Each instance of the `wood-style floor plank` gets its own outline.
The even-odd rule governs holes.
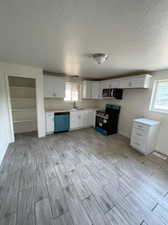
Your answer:
[[[52,225],[52,215],[50,206],[49,201],[48,199],[45,199],[38,201],[35,206],[36,223],[36,225]]]
[[[39,139],[32,134],[17,135],[16,142],[10,145],[2,163],[0,169],[0,225],[88,225],[168,225],[168,160],[162,160],[153,155],[145,156],[137,152],[130,147],[128,139],[118,135],[113,135],[106,137],[99,134],[93,129],[90,128],[71,132],[52,135]]]

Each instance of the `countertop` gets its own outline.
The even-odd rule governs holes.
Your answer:
[[[56,113],[59,112],[57,113],[62,112],[71,112],[75,111],[73,112],[78,111],[91,110],[99,110],[96,108],[82,108],[80,109],[45,109],[45,112],[52,112]]]
[[[157,121],[144,118],[137,118],[139,119],[135,119],[132,121],[144,124],[150,126],[155,126],[159,124],[161,122]]]

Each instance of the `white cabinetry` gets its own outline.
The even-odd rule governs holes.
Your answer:
[[[109,88],[119,88],[120,86],[120,80],[118,79],[112,79],[110,80],[109,81]]]
[[[46,133],[53,133],[54,131],[54,112],[47,112],[46,115]]]
[[[92,98],[92,83],[93,82],[89,81],[86,80],[82,82],[83,91],[82,96],[83,98],[88,99]]]
[[[155,146],[157,134],[159,123],[158,121],[150,120],[142,118],[138,119],[133,120],[133,125],[131,137],[131,145],[132,147],[146,155],[147,154],[148,154],[155,150]]]
[[[81,110],[71,111],[70,114],[70,129],[72,130],[81,128],[92,127],[94,123],[95,110],[89,109],[87,110]]]
[[[83,86],[83,90],[82,97],[85,99],[96,99],[100,98],[100,82],[98,81],[83,81],[82,86]]]
[[[150,75],[141,75],[137,76],[133,76],[126,78],[122,78],[120,79],[120,83],[119,87],[124,89],[131,88],[149,88],[150,86],[151,77],[153,76]]]
[[[81,127],[82,127],[82,123],[83,123],[81,115],[81,112],[79,111],[73,111],[71,112],[70,113],[70,129],[77,129]]]
[[[92,99],[99,99],[101,97],[100,88],[100,82],[98,81],[92,81],[92,96],[91,94]]]
[[[44,97],[53,98],[53,97],[58,98],[64,98],[65,96],[65,81],[64,77],[45,76],[44,77]]]

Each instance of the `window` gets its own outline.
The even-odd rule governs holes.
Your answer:
[[[157,80],[159,81],[155,81],[153,90],[151,102],[150,106],[150,110],[152,111],[163,112],[168,113],[168,80]]]
[[[67,101],[78,101],[79,99],[79,93],[80,87],[79,83],[75,82],[69,82],[69,81],[65,83],[65,96],[64,100]]]

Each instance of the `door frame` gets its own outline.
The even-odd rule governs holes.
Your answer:
[[[14,129],[13,124],[13,120],[11,102],[9,85],[9,81],[8,78],[12,76],[13,77],[18,77],[35,79],[36,93],[36,109],[37,121],[37,125],[38,137],[44,137],[45,135],[45,120],[44,107],[44,103],[43,84],[43,76],[34,75],[30,75],[26,74],[27,75],[22,74],[9,72],[10,73],[5,72],[6,81],[6,85],[8,104],[8,108],[10,128],[10,141],[11,143],[15,141]]]

